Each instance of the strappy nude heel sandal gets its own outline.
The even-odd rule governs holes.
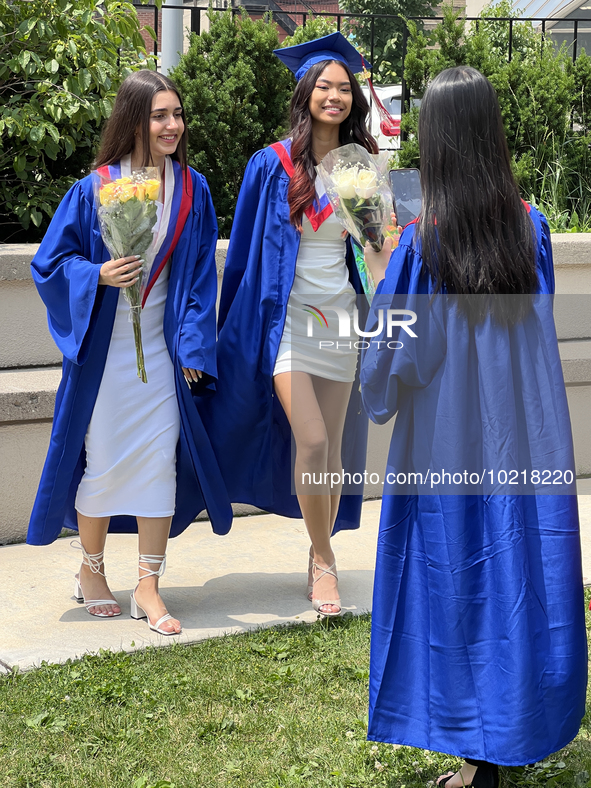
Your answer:
[[[325,600],[313,599],[312,601],[314,610],[324,617],[332,617],[339,616],[342,612],[340,597],[335,600]],[[332,575],[338,582],[338,578],[336,570],[336,561],[330,567],[326,568],[320,566],[315,562],[313,562],[313,581],[315,585],[324,575]],[[336,612],[326,612],[320,609],[328,605],[339,608]],[[320,574],[316,577],[315,570],[319,570]]]
[[[140,607],[135,598],[135,589],[131,596],[131,618],[138,620],[146,617],[149,628],[154,631],[162,635],[168,636],[181,634],[179,632],[171,631],[167,631],[161,628],[162,624],[174,617],[167,612],[153,624],[144,609]],[[159,556],[153,555],[140,555],[139,560],[140,568],[144,573],[139,579],[138,584],[144,579],[151,576],[155,576],[159,578],[164,574],[166,563],[166,555]],[[159,564],[158,570],[153,570],[140,565],[143,564]]]
[[[112,618],[121,615],[121,611],[109,613],[96,612],[92,613],[89,608],[107,605],[111,606],[115,605],[119,606],[115,598],[109,599],[86,600],[84,597],[80,582],[80,576],[75,574],[74,597],[78,603],[84,603],[89,614],[101,618]],[[103,563],[104,555],[104,550],[96,554],[89,554],[82,545],[81,542],[74,541],[70,544],[77,549],[81,550],[83,554],[82,563],[90,568],[90,571],[94,574],[99,574],[106,578],[105,573],[100,571],[100,568]]]

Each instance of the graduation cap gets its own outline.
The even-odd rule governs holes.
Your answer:
[[[372,67],[339,31],[326,36],[294,46],[274,50],[274,54],[295,74],[296,80],[300,80],[312,65],[327,60],[335,60],[346,64],[353,74]]]

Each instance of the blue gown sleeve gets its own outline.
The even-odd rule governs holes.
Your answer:
[[[41,297],[47,308],[50,333],[65,358],[79,365],[85,362],[91,330],[93,310],[97,296],[98,284],[102,260],[91,260],[93,245],[92,233],[95,221],[95,213],[92,195],[87,183],[79,182],[73,185],[58,207],[45,236],[31,264],[32,276]]]
[[[257,226],[257,213],[260,221],[262,217],[259,208],[260,195],[262,186],[267,176],[267,165],[264,151],[259,151],[250,160],[246,168],[237,203],[228,251],[225,264],[218,318],[218,329],[222,327],[239,287],[247,267],[250,249],[258,249],[258,244],[252,244],[253,236],[261,233],[261,228]]]
[[[554,295],[555,289],[555,283],[552,248],[551,243],[551,235],[548,223],[544,215],[537,211],[536,214],[540,224],[540,232],[537,263],[539,272],[544,280],[541,284],[541,291]],[[532,208],[532,212],[536,209]]]
[[[403,243],[401,238],[401,243],[393,252],[384,279],[377,288],[367,326],[367,331],[377,330],[381,318],[383,329],[371,341],[368,348],[363,354],[360,378],[363,404],[368,415],[375,423],[384,424],[397,413],[401,393],[409,388],[424,388],[432,381],[445,356],[446,338],[442,299],[420,292],[423,275],[423,267],[421,255],[408,243]],[[399,312],[405,310],[415,312],[416,320],[409,329],[417,335],[413,338],[404,328],[395,326],[388,331],[388,310],[396,310],[395,319],[407,320],[413,316]]]
[[[206,179],[201,175],[192,171],[195,207],[199,214],[198,243],[191,282],[191,288],[179,334],[178,357],[182,367],[201,370],[211,379],[217,378],[216,355],[216,320],[215,309],[217,294],[217,276],[215,260],[216,245],[218,232],[216,216]]]

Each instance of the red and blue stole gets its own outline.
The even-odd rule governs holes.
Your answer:
[[[171,256],[178,242],[190,212],[193,200],[193,185],[191,176],[188,170],[183,174],[180,164],[176,161],[167,159],[167,164],[163,170],[162,179],[161,195],[163,206],[156,242],[157,251],[150,272],[142,300],[143,308],[150,292]],[[115,180],[121,177],[121,161],[98,168],[97,172],[101,176]]]
[[[317,193],[313,202],[304,212],[311,224],[314,231],[316,232],[320,226],[330,215],[334,211],[325,192],[320,197]],[[277,154],[285,171],[289,178],[293,177],[294,171],[294,166],[290,155],[291,141],[289,139],[274,143],[270,146]]]

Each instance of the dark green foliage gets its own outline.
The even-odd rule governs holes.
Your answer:
[[[237,197],[247,162],[254,152],[277,139],[284,133],[287,122],[287,110],[293,82],[290,73],[272,53],[279,43],[276,25],[262,20],[254,21],[245,14],[234,16],[229,12],[211,14],[210,32],[192,36],[190,47],[171,76],[178,85],[183,95],[188,122],[189,162],[207,178],[217,213],[221,237],[228,237]]]
[[[424,17],[433,16],[432,3],[428,0],[342,0],[341,6],[344,11],[358,15],[382,14],[397,15],[397,19],[374,19],[374,36],[373,57],[371,48],[372,26],[371,20],[353,19],[343,24],[343,32],[350,33],[366,58],[372,62],[374,73],[374,82],[377,84],[400,83],[402,71],[402,50],[405,18],[413,16]]]
[[[110,114],[115,94],[121,81],[129,72],[147,64],[136,13],[131,3],[112,0],[0,0],[0,240],[37,240],[67,189],[75,180],[88,172],[102,123]]]
[[[444,21],[428,36],[409,22],[410,35],[405,76],[413,96],[421,96],[432,79],[445,68],[460,65],[474,66],[489,78],[497,92],[515,172],[524,198],[532,200],[543,209],[555,229],[572,230],[585,229],[591,205],[591,157],[589,152],[591,116],[591,60],[583,53],[574,65],[565,51],[557,53],[550,41],[544,41],[528,22],[513,22],[512,59],[508,59],[509,23],[483,20],[469,25],[450,5],[444,9]],[[398,156],[400,166],[418,166],[419,162],[416,134],[418,113],[407,116],[403,122],[409,136]],[[496,6],[484,9],[483,16],[516,16],[506,1]],[[571,128],[571,120],[580,125]]]

